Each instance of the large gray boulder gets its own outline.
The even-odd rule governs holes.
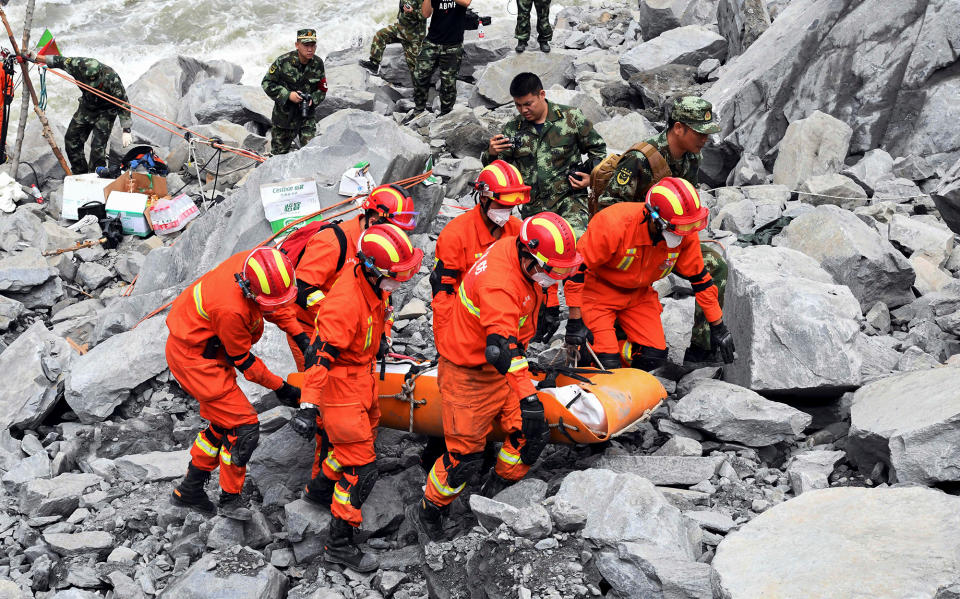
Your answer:
[[[808,599],[812,597],[895,597],[925,599],[944,598],[937,591],[960,579],[960,499],[937,490],[916,487],[876,489],[846,487],[811,491],[768,510],[726,537],[719,545],[712,563],[714,597],[725,599],[750,599],[762,597],[776,597],[784,599]]]
[[[670,415],[673,420],[694,428],[705,431],[722,440],[735,442],[754,447],[759,447],[794,439],[811,423],[811,416],[785,404],[768,400],[753,391],[720,380],[706,379],[699,383],[672,408]]]
[[[691,25],[667,31],[649,41],[636,45],[621,55],[619,60],[621,76],[625,79],[637,74],[670,64],[696,66],[705,60],[712,58],[722,60],[726,57],[727,47],[726,40],[716,32],[701,26]]]
[[[537,72],[546,90],[557,84],[564,88],[570,81],[568,74],[576,57],[576,52],[555,50],[548,54],[537,52],[527,52],[510,56],[489,65],[477,81],[477,94],[493,105],[499,106],[513,102],[509,92],[509,87],[513,78],[520,72]]]
[[[725,293],[724,318],[737,343],[738,359],[726,369],[725,380],[756,391],[789,391],[793,393],[829,393],[859,385],[862,360],[856,350],[856,338],[860,333],[861,307],[847,286],[837,285],[830,274],[813,259],[792,249],[767,246],[755,246],[728,253],[728,279]]]
[[[57,274],[56,270],[48,265],[39,249],[32,247],[28,247],[20,251],[0,259],[0,292],[24,292],[43,284]]]
[[[75,359],[65,384],[65,400],[83,423],[90,423],[106,419],[120,403],[127,399],[134,388],[166,370],[165,344],[169,332],[166,325],[164,316],[149,319],[130,331],[113,336],[83,355]]]
[[[960,368],[935,368],[892,376],[875,381],[854,392],[851,410],[851,425],[847,445],[848,456],[862,471],[869,474],[878,462],[889,468],[889,478],[893,481],[929,484],[960,479],[960,395],[957,391],[960,380]]]
[[[608,152],[623,153],[634,144],[655,136],[659,133],[646,117],[637,112],[630,112],[599,123],[594,123],[595,130],[599,133],[606,143]]]
[[[676,555],[679,559],[694,560],[700,555],[700,544],[701,534],[699,526],[670,504],[648,480],[632,474],[618,474],[603,468],[572,472],[565,477],[556,496],[555,503],[565,502],[578,508],[587,514],[586,526],[581,533],[583,537],[605,545],[613,546],[622,541],[633,541],[657,546]]]
[[[698,456],[628,455],[603,456],[596,467],[622,473],[630,473],[642,477],[659,486],[684,485],[693,485],[712,478],[716,473],[723,461],[722,457],[702,457]]]
[[[720,0],[718,7],[718,19],[719,31],[728,41],[728,57],[734,57],[740,54],[754,42],[771,24],[770,16],[767,10],[765,0]]]
[[[260,86],[255,86],[232,84],[226,84],[219,88],[215,96],[194,112],[195,117],[200,124],[207,124],[222,120],[233,123],[242,123],[253,121],[269,127],[271,123],[271,117],[274,103],[266,94]]]
[[[890,219],[888,231],[890,241],[895,243],[904,248],[909,254],[920,253],[926,254],[935,261],[937,265],[945,264],[953,250],[955,244],[953,232],[942,226],[931,224],[921,219],[898,214],[894,214]]]
[[[960,160],[957,160],[943,176],[939,185],[931,195],[937,208],[948,227],[955,233],[960,234]]]
[[[791,248],[812,257],[839,283],[847,286],[866,311],[879,301],[894,309],[915,299],[911,290],[915,280],[915,273],[908,260],[885,238],[850,211],[831,205],[823,205],[797,217],[774,240],[774,245]]]
[[[723,149],[736,154],[746,151],[762,157],[771,156],[790,123],[817,110],[839,117],[853,129],[851,152],[863,152],[882,145],[898,156],[913,153],[928,156],[930,148],[917,149],[927,137],[941,141],[937,149],[944,157],[960,150],[959,130],[947,124],[960,120],[960,103],[954,102],[956,77],[936,74],[957,59],[950,47],[951,32],[960,27],[960,12],[951,0],[908,0],[892,3],[887,0],[793,0],[766,31],[742,54],[727,64],[718,80],[705,95],[721,118]],[[824,73],[831,73],[829,84],[825,82]]]
[[[63,375],[69,368],[70,363],[76,354],[65,340],[50,333],[39,319],[12,342],[0,355],[0,370],[4,373],[5,383],[0,389],[0,428],[6,430],[12,427],[30,429],[39,424],[54,408]]]
[[[893,159],[891,155],[881,148],[876,148],[869,151],[853,165],[842,170],[843,174],[851,178],[865,189],[868,193],[872,194],[880,183],[894,178],[893,171]]]
[[[63,473],[51,479],[36,479],[29,481],[20,493],[19,502],[20,512],[25,515],[39,517],[57,514],[71,513],[78,507],[80,497],[88,487],[100,484],[103,480],[100,476],[90,473]]]
[[[798,188],[800,201],[816,206],[827,204],[836,205],[849,210],[866,205],[868,201],[867,192],[849,177],[836,173],[812,176],[802,181]]]
[[[218,553],[206,553],[195,563],[181,575],[170,583],[159,596],[165,599],[279,599],[286,596],[287,586],[286,577],[273,566],[265,561],[262,554],[247,548],[243,548],[237,553],[228,552]]]
[[[712,599],[710,578],[711,570],[710,565],[699,562],[678,560],[676,556],[658,547],[640,543],[624,542],[614,548],[603,548],[597,557],[596,564],[600,573],[613,589],[612,597],[624,597],[650,599]]]
[[[818,110],[807,117],[790,123],[780,144],[778,156],[773,169],[774,183],[785,185],[793,189],[800,183],[813,176],[837,173],[843,166],[848,150],[853,131],[846,123]]]
[[[717,10],[716,0],[639,0],[639,22],[641,26],[642,39],[646,41],[650,40],[669,30],[686,25],[709,25],[715,23]]]
[[[133,294],[142,295],[156,290],[184,286],[234,253],[251,248],[271,235],[271,228],[265,218],[260,196],[260,186],[289,179],[308,177],[315,178],[322,206],[328,206],[345,198],[337,193],[342,172],[362,160],[369,160],[371,177],[377,182],[388,182],[406,178],[421,172],[429,154],[429,146],[405,128],[383,116],[356,110],[344,110],[326,118],[318,124],[319,135],[306,147],[290,154],[272,157],[253,171],[243,185],[222,202],[195,220],[173,246],[156,249],[147,256]],[[429,224],[434,215],[418,206],[420,220]]]
[[[248,473],[264,497],[270,494],[278,496],[285,494],[295,495],[310,478],[315,442],[311,440],[305,440],[287,425],[275,432],[262,437],[248,465]]]

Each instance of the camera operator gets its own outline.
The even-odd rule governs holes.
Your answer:
[[[420,47],[414,78],[414,98],[415,108],[411,116],[417,115],[426,110],[428,93],[433,72],[439,68],[440,74],[440,115],[451,112],[456,100],[456,79],[459,71],[463,53],[463,42],[466,23],[467,8],[472,0],[422,0],[421,12],[424,17],[430,19],[427,35]]]
[[[317,39],[315,29],[300,29],[297,34],[296,49],[280,56],[273,63],[262,81],[262,88],[275,103],[272,115],[272,153],[276,155],[289,152],[294,141],[299,137],[300,148],[306,145],[316,134],[315,108],[325,97],[327,86],[323,61],[315,55]]]

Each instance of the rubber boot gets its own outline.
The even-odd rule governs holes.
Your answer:
[[[523,41],[519,41],[516,46],[515,50],[517,54],[523,53],[526,50],[527,46],[527,42]]]
[[[336,482],[329,479],[322,473],[320,473],[308,482],[305,486],[302,493],[302,498],[319,507],[329,509],[330,507]]]
[[[212,514],[216,513],[216,508],[205,492],[204,485],[209,479],[212,472],[201,470],[190,463],[184,480],[173,491],[171,495],[171,503],[178,506],[190,508],[205,514]]]
[[[359,573],[371,572],[379,568],[379,561],[375,556],[362,552],[353,540],[354,528],[344,520],[334,517],[330,522],[328,538],[324,548],[324,558],[326,562],[343,565]]]
[[[367,70],[372,74],[377,75],[380,67],[380,65],[371,60],[359,59],[359,65]]]
[[[480,490],[480,494],[485,497],[492,499],[502,491],[513,484],[515,481],[509,481],[503,478],[494,472],[491,472],[482,486]]]
[[[227,493],[221,490],[219,502],[219,511],[221,516],[240,521],[249,521],[252,517],[252,511],[244,506],[240,494]]]
[[[443,517],[444,509],[427,500],[423,497],[418,504],[412,507],[410,514],[412,518],[412,522],[417,532],[427,537],[430,541],[437,542],[442,541],[444,537],[443,522]]]

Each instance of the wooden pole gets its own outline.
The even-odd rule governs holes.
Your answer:
[[[44,113],[39,106],[39,101],[29,75],[28,67],[21,63],[23,85],[29,92],[33,102],[34,110],[41,122],[44,136],[47,140],[55,156],[58,160],[66,175],[73,174],[66,160],[57,145],[47,119]],[[0,7],[0,17],[6,29],[11,44],[15,54],[20,55],[21,54],[17,44],[11,27],[4,11]],[[10,174],[15,178],[17,173]]]
[[[30,104],[30,99],[26,93],[22,93],[22,101],[17,133],[16,141],[11,159],[11,176],[16,179],[19,163],[20,156]],[[26,4],[22,42],[20,47],[24,48],[28,47],[30,33],[35,5],[35,0],[28,0]],[[26,77],[25,71],[23,76]]]

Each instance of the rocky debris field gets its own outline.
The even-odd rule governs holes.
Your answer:
[[[167,185],[196,197],[204,213],[182,233],[44,255],[102,235],[98,223],[73,226],[59,219],[62,174],[31,123],[24,159],[34,161],[49,204],[23,204],[0,218],[0,421],[0,597],[54,599],[119,598],[340,599],[645,597],[670,599],[863,596],[943,599],[960,596],[959,396],[960,378],[960,140],[956,41],[960,11],[953,0],[646,0],[627,4],[595,1],[557,13],[554,52],[513,54],[512,23],[495,23],[483,40],[467,41],[455,111],[439,118],[429,112],[402,126],[413,104],[400,48],[389,46],[379,78],[356,65],[361,49],[326,56],[329,91],[316,139],[296,153],[271,158],[255,169],[239,157],[202,171],[204,198],[186,145],[148,124],[135,122],[134,136],[161,149],[173,171]],[[240,382],[261,414],[261,442],[251,461],[244,495],[254,510],[250,521],[209,518],[169,505],[168,494],[187,468],[189,446],[203,425],[195,407],[166,370],[164,315],[138,322],[219,261],[270,236],[259,197],[259,185],[296,177],[314,177],[324,206],[336,202],[340,173],[364,159],[378,183],[417,175],[432,155],[440,184],[413,188],[421,222],[412,240],[427,253],[421,273],[397,293],[396,351],[433,359],[428,267],[438,231],[473,202],[466,193],[489,137],[513,114],[508,83],[522,69],[540,74],[551,100],[580,107],[616,152],[664,127],[663,108],[676,93],[702,94],[713,102],[724,129],[704,152],[702,197],[712,211],[707,236],[722,244],[730,266],[724,309],[740,355],[730,367],[680,363],[690,339],[694,302],[687,283],[673,275],[657,283],[673,364],[656,372],[670,396],[648,419],[601,446],[550,446],[527,479],[490,500],[472,493],[477,481],[453,504],[447,542],[421,545],[406,512],[422,494],[421,435],[383,429],[377,440],[381,476],[365,506],[360,538],[382,567],[368,576],[324,564],[320,553],[330,513],[299,499],[314,450],[286,425],[293,412],[264,389]],[[240,85],[241,66],[182,57],[161,61],[129,87],[132,102],[253,151],[268,150],[270,101],[257,88]],[[255,350],[276,373],[294,370],[283,334],[271,326]],[[561,334],[530,352],[551,361],[562,345]],[[213,155],[198,146],[199,165]]]

